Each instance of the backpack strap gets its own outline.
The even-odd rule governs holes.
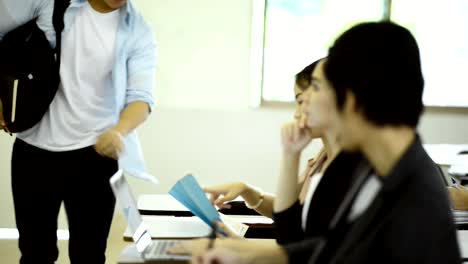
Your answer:
[[[61,38],[62,32],[64,28],[64,14],[70,3],[70,0],[54,0],[53,22],[53,24],[56,34],[56,47],[55,49],[57,57],[58,67],[60,67],[61,51]]]

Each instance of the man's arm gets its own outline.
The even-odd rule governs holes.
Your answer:
[[[38,1],[37,16],[37,20],[36,22],[39,28],[43,31],[50,43],[51,47],[55,48],[56,44],[56,33],[53,24],[52,17],[53,19],[54,5],[54,1],[68,1],[66,0],[40,0],[42,1]]]
[[[144,27],[141,31],[136,39],[132,44],[134,48],[129,53],[129,57],[127,63],[127,67],[128,75],[126,95],[125,101],[127,106],[134,102],[140,101],[148,104],[150,113],[152,110],[154,105],[153,94],[153,90],[155,86],[156,62],[157,59],[156,54],[156,44],[153,33],[149,27]]]
[[[154,103],[152,93],[155,82],[156,58],[156,44],[152,32],[148,26],[140,30],[137,34],[136,41],[132,43],[133,48],[130,52],[127,62],[127,87],[125,97],[126,107],[122,110],[118,123],[112,128],[99,137],[95,146],[96,150],[100,155],[116,159],[124,149],[123,138],[135,129],[145,121],[152,110]]]
[[[120,116],[119,122],[117,124],[113,129],[120,133],[124,137],[130,133],[140,125],[146,120],[150,113],[150,109],[147,103],[140,101],[135,101],[137,102],[130,103],[122,112]]]
[[[149,115],[149,107],[147,103],[139,101],[129,104],[122,112],[119,121],[116,126],[115,126],[103,134],[98,138],[95,146],[95,150],[102,156],[109,157],[114,159],[118,159],[119,154],[124,150],[123,138],[130,133],[146,120]]]

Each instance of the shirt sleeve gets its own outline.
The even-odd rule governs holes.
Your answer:
[[[128,81],[126,93],[126,105],[137,101],[141,101],[147,103],[151,112],[154,106],[153,93],[153,89],[155,85],[156,63],[157,58],[156,51],[156,42],[152,30],[148,27],[144,27],[137,37],[137,41],[134,42],[134,47],[130,52],[127,63],[128,75]]]
[[[37,24],[40,29],[44,32],[51,46],[51,47],[55,48],[56,44],[56,33],[52,22],[54,6],[54,0],[41,0],[43,1],[38,1],[38,6],[36,10]]]
[[[304,237],[304,233],[301,226],[301,221],[302,207],[298,200],[297,202],[287,209],[281,212],[275,213],[273,214],[273,218],[275,222],[276,229],[277,235],[277,240],[278,244],[284,244],[302,240]]]

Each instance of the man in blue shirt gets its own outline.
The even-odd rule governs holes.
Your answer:
[[[107,180],[117,171],[119,165],[124,168],[142,165],[140,146],[134,130],[147,118],[153,107],[152,91],[155,79],[156,55],[156,46],[152,31],[132,3],[126,0],[72,0],[65,14],[62,36],[60,77],[62,82],[48,111],[40,122],[32,128],[17,135],[12,154],[12,185],[17,226],[20,234],[19,245],[22,255],[20,263],[54,263],[58,255],[56,244],[57,215],[63,201],[66,210],[70,234],[69,252],[71,263],[105,263],[106,243],[113,216],[115,200]],[[28,0],[21,4],[21,11],[17,2],[12,0],[0,0],[9,16],[0,18],[0,37],[12,29],[36,16],[45,17],[41,27],[54,47],[55,41],[51,16],[53,9],[53,0]]]

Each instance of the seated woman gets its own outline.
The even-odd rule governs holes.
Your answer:
[[[205,192],[211,194],[211,198],[213,203],[220,208],[231,208],[225,203],[235,199],[240,196],[245,200],[247,207],[256,211],[260,214],[267,217],[272,218],[273,214],[273,205],[275,198],[273,195],[264,193],[258,189],[246,183],[240,182],[235,182],[226,184],[204,188]],[[314,159],[309,160],[307,168],[297,180],[298,188],[301,190],[298,197],[301,207],[304,203],[309,189],[309,196],[313,193],[320,180],[322,173],[339,151],[339,147],[336,143],[334,138],[330,138],[326,135],[315,130],[311,130],[311,138],[321,138],[323,143],[323,147],[319,152]],[[298,123],[301,118],[301,108],[303,101],[303,97],[305,92],[311,84],[312,73],[318,63],[318,60],[305,68],[296,75],[296,83],[294,89],[296,101],[296,109],[294,114],[294,118]]]
[[[276,198],[270,195],[264,197],[262,202],[261,194],[250,187],[243,184],[234,184],[206,189],[213,194],[217,200],[215,203],[222,207],[222,203],[239,195],[243,195],[244,199],[261,213],[265,215],[274,217],[277,234],[277,243],[284,244],[300,241],[304,238],[322,234],[328,230],[328,225],[336,208],[343,199],[351,182],[350,177],[343,177],[339,174],[335,174],[331,177],[321,177],[325,167],[331,166],[340,148],[336,143],[336,131],[329,113],[332,108],[330,97],[330,92],[313,84],[311,72],[309,70],[307,80],[310,85],[305,92],[298,97],[301,104],[301,97],[306,95],[314,108],[308,111],[308,117],[303,116],[303,109],[299,107],[300,113],[295,115],[296,121],[283,126],[281,133],[283,153],[283,158]],[[312,175],[307,187],[298,183],[298,170],[301,152],[310,143],[312,139],[320,136],[324,142],[325,150],[308,172],[305,181]],[[189,253],[196,254],[205,249],[208,244],[208,240],[202,239],[183,243],[169,251],[174,254],[184,254]],[[258,240],[253,246],[250,241],[221,239],[215,242],[216,245],[220,244],[230,247],[237,248],[246,246],[252,249],[259,249],[272,243]],[[219,194],[224,194],[228,199],[218,198]],[[222,228],[222,224],[217,225]],[[307,191],[303,190],[308,187]]]

